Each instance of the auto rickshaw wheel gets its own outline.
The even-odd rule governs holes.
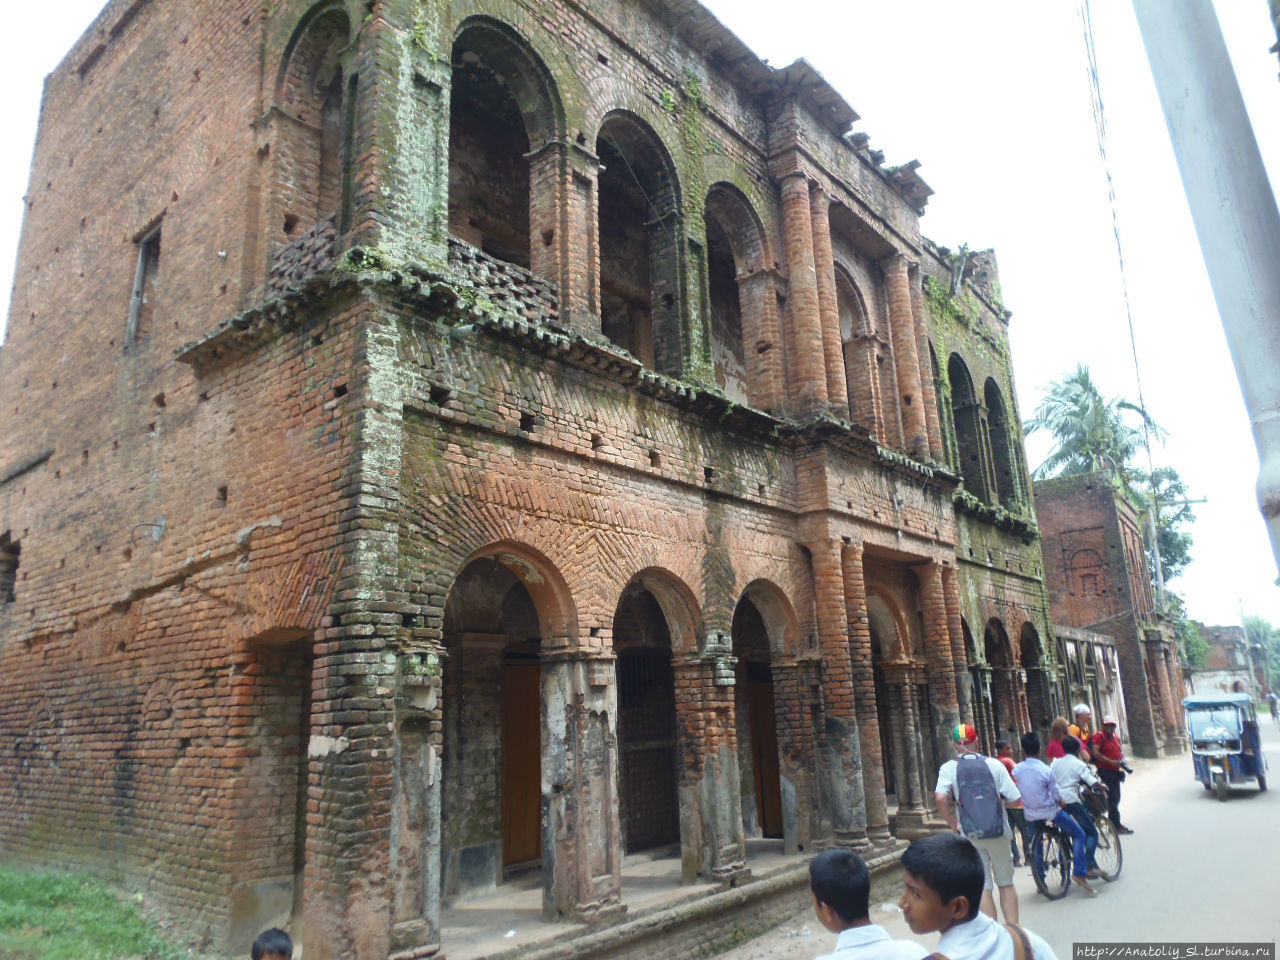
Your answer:
[[[1267,788],[1266,780],[1265,776],[1260,775],[1257,779],[1258,784],[1260,792],[1265,792]]]
[[[1215,787],[1218,800],[1222,802],[1226,802],[1229,791],[1229,787],[1225,778],[1218,778],[1215,783]]]
[[[1213,790],[1212,785],[1208,782],[1202,782],[1203,789],[1207,792]]]

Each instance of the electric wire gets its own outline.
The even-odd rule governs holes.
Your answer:
[[[1151,442],[1150,417],[1145,404],[1133,313],[1127,278],[1115,187],[1107,147],[1107,122],[1101,88],[1091,12],[1090,0],[1081,0],[1078,12],[1081,23],[1086,57],[1086,64],[1097,143],[1105,176],[1124,305],[1126,314],[1145,449],[1147,456],[1151,488],[1151,507],[1153,515],[1152,541],[1150,545],[1157,573],[1157,587],[1160,603],[1164,598],[1164,581],[1160,569],[1159,546],[1154,540],[1159,531],[1159,499],[1156,485],[1154,459]]]

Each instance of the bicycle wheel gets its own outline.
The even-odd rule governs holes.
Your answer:
[[[1123,854],[1120,837],[1111,821],[1105,817],[1095,817],[1095,824],[1099,837],[1099,841],[1095,855],[1095,861],[1103,879],[1109,882],[1118,878],[1123,864]]]
[[[1034,881],[1040,893],[1050,900],[1060,899],[1067,894],[1071,881],[1072,848],[1069,840],[1065,838],[1061,832],[1055,829],[1044,829],[1036,839],[1033,855],[1032,869]]]

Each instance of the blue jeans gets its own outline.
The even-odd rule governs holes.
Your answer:
[[[1089,868],[1096,868],[1095,855],[1100,839],[1092,814],[1081,801],[1067,804],[1065,809],[1084,831],[1087,861]]]
[[[1060,809],[1052,821],[1061,831],[1072,839],[1073,847],[1073,875],[1083,877],[1087,874],[1089,853],[1086,849],[1086,839],[1084,831],[1071,815],[1064,809]],[[1030,822],[1034,828],[1036,864],[1038,870],[1044,870],[1039,841],[1045,821],[1035,820]]]

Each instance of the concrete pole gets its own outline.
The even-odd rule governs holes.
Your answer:
[[[1134,0],[1134,6],[1224,329],[1252,424],[1261,464],[1257,487],[1260,507],[1266,521],[1275,554],[1280,564],[1280,269],[1280,216],[1210,0]]]

